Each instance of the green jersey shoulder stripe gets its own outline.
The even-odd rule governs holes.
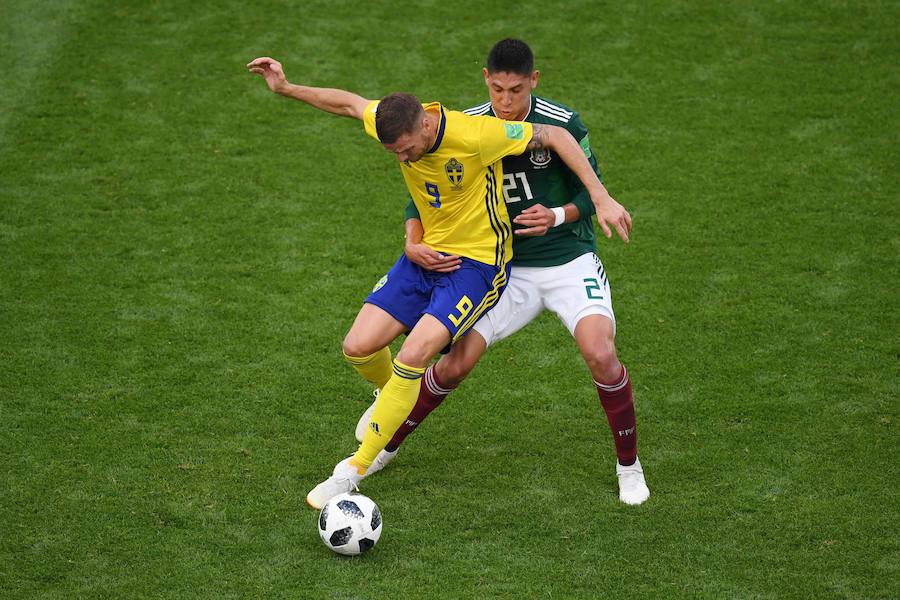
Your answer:
[[[540,97],[536,97],[535,102],[536,106],[565,117],[570,118],[574,115],[573,111],[569,110],[561,105],[554,103]]]
[[[537,97],[534,109],[536,113],[559,121],[563,123],[567,123],[571,120],[573,113],[551,104]]]
[[[473,116],[480,116],[486,114],[491,109],[491,105],[490,101],[483,104],[463,110],[464,113]]]

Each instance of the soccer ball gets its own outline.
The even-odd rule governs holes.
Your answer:
[[[367,496],[354,492],[340,494],[327,502],[319,514],[318,527],[320,536],[326,546],[335,552],[344,555],[357,555],[367,551],[375,545],[382,533],[382,517],[378,506]]]

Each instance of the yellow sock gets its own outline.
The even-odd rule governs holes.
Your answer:
[[[362,357],[354,357],[350,356],[345,353],[344,356],[359,373],[362,377],[377,387],[383,389],[392,375],[391,353],[389,348],[385,347],[371,355]]]
[[[421,381],[425,368],[410,367],[394,359],[392,377],[382,389],[374,410],[362,444],[351,460],[352,464],[363,471],[369,467],[379,453],[388,443],[414,407],[419,394]]]

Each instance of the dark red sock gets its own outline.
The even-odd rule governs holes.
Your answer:
[[[447,396],[455,387],[447,387],[437,379],[433,365],[427,368],[422,379],[420,390],[416,403],[407,418],[401,425],[385,448],[388,452],[394,452],[408,435],[413,432],[416,428]]]
[[[622,375],[618,382],[610,385],[595,382],[601,405],[605,412],[614,440],[618,462],[624,466],[629,466],[635,462],[637,455],[637,448],[636,421],[631,382],[626,369],[623,364]]]

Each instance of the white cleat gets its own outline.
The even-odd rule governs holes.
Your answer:
[[[355,432],[355,436],[358,442],[362,443],[367,429],[371,420],[371,417],[378,399],[380,393],[380,389],[375,389],[373,395],[375,399],[362,415],[357,424]]]
[[[370,466],[363,477],[367,477],[372,474],[381,470],[386,467],[391,460],[397,455],[399,448],[398,448],[392,452],[382,449]]]
[[[623,503],[631,505],[637,505],[641,504],[649,498],[650,492],[645,480],[640,462],[637,459],[634,464],[627,466],[622,466],[617,461],[616,470],[619,483],[619,498]]]
[[[363,475],[359,475],[357,468],[349,463],[351,456],[336,464],[332,476],[315,486],[307,495],[306,502],[313,508],[320,510],[332,498],[342,493],[350,492],[356,488]]]

